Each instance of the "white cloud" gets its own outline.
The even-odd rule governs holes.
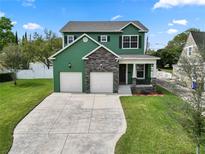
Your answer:
[[[12,25],[16,25],[17,23],[17,21],[12,21],[11,23]]]
[[[178,30],[176,29],[171,29],[173,28],[167,30],[168,35],[169,34],[174,34],[178,32]]]
[[[175,6],[179,6],[192,5],[205,5],[205,0],[159,0],[158,2],[154,4],[153,9],[162,8],[171,8]]]
[[[173,26],[175,24],[171,23],[168,23],[168,26]]]
[[[35,8],[35,0],[22,0],[22,5],[25,7],[31,7]]]
[[[36,23],[26,23],[28,24],[24,24],[23,27],[24,29],[31,30],[43,29],[43,27]]]
[[[5,13],[1,11],[0,12],[0,17],[6,16],[5,15]]]
[[[189,22],[185,19],[181,19],[177,20],[173,19],[172,22],[168,23],[168,26],[172,26],[176,24],[186,26],[188,23]]]
[[[182,25],[186,26],[188,22],[186,19],[174,20],[176,19],[172,20],[172,23],[175,24]]]
[[[123,17],[124,16],[118,15],[117,15],[113,17],[109,20],[113,21]]]

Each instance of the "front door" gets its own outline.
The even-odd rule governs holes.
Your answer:
[[[119,67],[119,83],[122,84],[126,84],[126,64],[120,64]]]

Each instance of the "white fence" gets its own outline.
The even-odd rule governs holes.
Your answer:
[[[48,78],[53,78],[53,67],[50,67],[48,70],[47,66],[42,63],[38,62],[36,63],[30,63],[29,69],[27,70],[19,70],[17,73],[17,79],[33,79]]]
[[[157,71],[157,78],[160,79],[172,79],[172,73],[170,73],[163,71]]]

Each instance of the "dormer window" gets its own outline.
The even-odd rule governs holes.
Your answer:
[[[100,38],[100,42],[107,42],[107,35],[101,35]]]
[[[137,35],[123,35],[122,38],[122,48],[125,49],[138,49],[139,36]]]

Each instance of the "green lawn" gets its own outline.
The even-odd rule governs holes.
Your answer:
[[[7,153],[11,146],[13,137],[12,138],[13,131],[18,122],[37,105],[48,95],[52,92],[52,81],[50,80],[18,80],[17,82],[17,86],[14,86],[12,82],[0,83],[0,154],[4,154]]]
[[[190,154],[195,152],[195,146],[193,142],[189,137],[188,133],[183,128],[181,124],[180,119],[185,116],[182,112],[183,103],[182,100],[161,88],[157,87],[166,94],[163,96],[133,96],[121,97],[121,101],[125,114],[127,122],[128,127],[126,133],[121,138],[118,142],[116,147],[115,154]]]

